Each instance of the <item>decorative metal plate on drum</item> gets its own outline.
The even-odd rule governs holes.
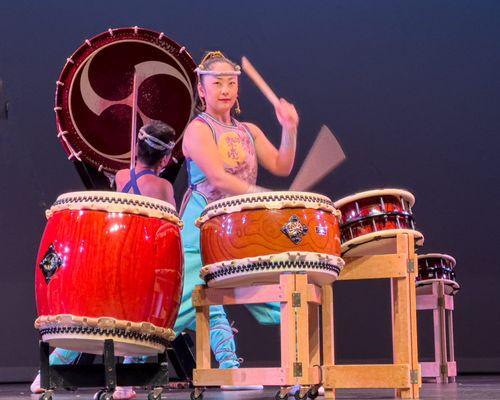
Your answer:
[[[111,29],[86,41],[67,61],[57,82],[55,106],[58,135],[69,158],[87,163],[98,170],[113,173],[129,165],[132,112],[134,93],[134,73],[136,77],[137,107],[137,129],[153,120],[160,120],[170,125],[175,129],[178,139],[169,168],[177,161],[182,160],[181,136],[190,118],[194,103],[193,96],[196,80],[194,61],[185,49],[161,33],[136,27]]]

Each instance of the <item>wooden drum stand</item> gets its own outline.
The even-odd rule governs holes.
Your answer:
[[[287,399],[289,387],[296,385],[302,386],[295,398],[303,399],[316,397],[321,380],[320,351],[319,308],[323,301],[321,287],[308,283],[307,274],[284,273],[280,275],[279,284],[273,284],[223,289],[211,288],[201,285],[197,286],[193,293],[193,305],[196,309],[196,368],[193,373],[193,382],[196,388],[190,399],[201,399],[204,386],[235,385],[252,385],[281,386],[280,390],[276,395],[276,399]],[[281,302],[281,366],[274,368],[211,369],[209,305],[257,304],[267,302]]]
[[[428,362],[421,362],[422,374],[422,378],[430,378],[437,383],[450,383],[455,382],[457,373],[457,368],[454,351],[453,316],[454,306],[454,296],[445,293],[445,283],[437,281],[430,285],[417,288],[417,310],[432,310],[433,314],[434,346],[434,361]]]
[[[421,376],[418,362],[415,277],[418,269],[417,257],[415,253],[413,235],[408,233],[397,234],[395,254],[373,255],[357,257],[344,257],[345,265],[338,280],[354,280],[387,278],[391,279],[393,359],[393,364],[363,365],[335,365],[333,333],[333,296],[332,287],[328,288],[323,304],[323,383],[325,390],[325,399],[335,399],[335,389],[348,388],[394,388],[396,397],[414,399],[419,397],[419,389],[421,385]]]

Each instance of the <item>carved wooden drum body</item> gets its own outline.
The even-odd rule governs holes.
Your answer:
[[[455,272],[456,260],[450,255],[435,253],[428,253],[430,254],[418,255],[418,275],[416,279],[417,291],[420,293],[424,293],[425,291],[430,289],[430,285],[434,282],[443,282],[445,285],[445,294],[455,294],[460,288],[459,284],[456,281]]]
[[[312,193],[294,192],[266,192],[254,194],[230,197],[208,204],[198,222],[201,232],[201,248],[203,264],[201,275],[209,286],[218,287],[227,287],[278,282],[280,272],[306,272],[314,283],[322,284],[334,282],[344,264],[340,257],[340,234],[338,222],[338,213],[331,200],[324,196]]]
[[[412,207],[415,202],[415,198],[410,192],[397,189],[381,189],[358,193],[344,198],[335,202],[335,206],[341,211],[341,218],[342,254],[352,256],[357,256],[375,254],[385,254],[395,252],[395,239],[398,233],[409,233],[414,236],[417,245],[422,245],[424,240],[423,235],[415,229]]]
[[[177,316],[182,290],[183,260],[180,233],[181,223],[173,207],[161,201],[137,195],[109,192],[76,192],[61,195],[47,213],[48,220],[38,251],[35,280],[38,315],[35,325],[40,332],[43,340],[54,346],[97,354],[102,354],[104,339],[112,338],[115,342],[115,350],[118,355],[150,355],[163,351],[167,342],[175,337],[172,328]]]

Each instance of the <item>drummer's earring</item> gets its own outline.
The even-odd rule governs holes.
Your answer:
[[[240,103],[239,105],[239,100],[237,97],[235,104],[235,106],[234,111],[236,115],[239,115],[241,112]]]

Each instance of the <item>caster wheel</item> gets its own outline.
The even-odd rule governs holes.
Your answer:
[[[306,400],[309,396],[309,390],[305,392],[304,392],[301,390],[300,390],[296,392],[294,396],[295,400]]]
[[[190,395],[190,400],[202,400],[203,398],[203,391],[205,390],[201,389],[195,388],[196,389],[192,391]]]
[[[308,395],[310,399],[315,399],[319,396],[319,392],[317,387],[314,387],[309,390]]]
[[[274,399],[277,400],[287,400],[289,398],[288,393],[282,393],[282,391],[278,391],[275,396]]]
[[[44,393],[40,396],[39,400],[52,400],[52,394],[50,393]]]
[[[163,389],[161,388],[156,388],[149,392],[148,396],[148,400],[161,400],[162,396],[162,393]]]
[[[113,393],[111,392],[109,392],[103,389],[96,393],[93,397],[94,400],[113,400]]]

